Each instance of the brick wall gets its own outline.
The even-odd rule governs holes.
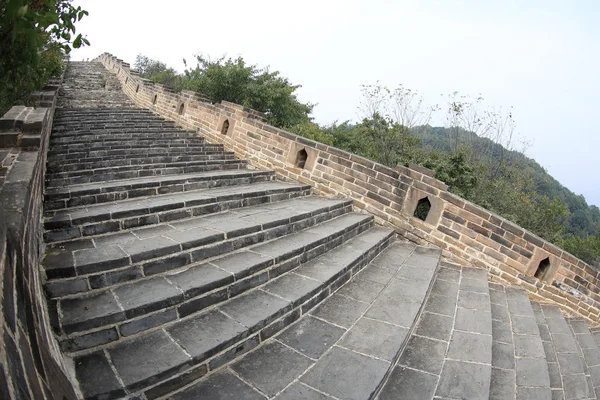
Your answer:
[[[42,287],[43,275],[40,270],[40,259],[43,249],[41,221],[45,162],[56,95],[50,89],[38,95],[38,99],[46,108],[14,107],[0,119],[0,156],[2,163],[0,186],[0,344],[0,399],[74,399],[78,398],[70,378],[69,367],[63,359],[51,328],[52,308],[48,309]]]
[[[415,166],[392,169],[356,155],[300,137],[267,124],[259,113],[228,102],[212,104],[200,95],[190,91],[174,93],[164,86],[143,79],[125,63],[109,54],[103,54],[97,58],[108,70],[116,74],[125,92],[133,102],[204,136],[209,142],[222,144],[258,168],[275,170],[280,176],[312,185],[315,192],[327,196],[343,196],[353,198],[355,207],[375,215],[378,223],[394,227],[399,234],[419,244],[432,244],[441,247],[445,257],[459,263],[477,266],[489,270],[494,280],[519,285],[528,290],[532,299],[555,302],[566,311],[577,314],[597,325],[600,312],[599,271],[580,260],[501,217],[448,192],[446,185],[434,177],[431,171]],[[425,220],[415,217],[417,206],[430,207]]]

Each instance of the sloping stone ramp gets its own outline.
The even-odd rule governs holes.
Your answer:
[[[45,287],[55,334],[64,354],[71,357],[81,392],[86,399],[407,399],[592,399],[600,386],[600,352],[593,333],[579,320],[566,320],[556,307],[530,302],[523,290],[488,283],[486,271],[441,262],[440,251],[401,241],[391,229],[376,226],[371,215],[353,212],[351,200],[317,197],[306,185],[279,181],[272,171],[256,171],[221,147],[131,104],[98,63],[70,63],[60,105],[55,118],[47,166],[44,227],[47,250],[43,264],[47,277]]]

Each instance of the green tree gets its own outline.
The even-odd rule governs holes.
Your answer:
[[[134,63],[134,67],[142,77],[157,83],[163,84],[171,88],[176,91],[180,91],[183,87],[182,77],[172,68],[168,67],[165,63],[155,60],[143,55],[138,54]]]
[[[31,92],[41,89],[50,76],[59,74],[62,70],[62,57],[73,49],[89,44],[88,40],[80,34],[76,34],[75,24],[89,13],[79,7],[74,7],[69,0],[8,0],[0,2],[0,113],[4,113],[7,109],[18,102],[28,103]]]

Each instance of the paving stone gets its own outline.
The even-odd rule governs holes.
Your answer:
[[[170,336],[192,356],[195,360],[200,361],[204,360],[247,336],[247,329],[238,322],[218,311],[211,311],[209,312],[189,319],[181,322],[167,329]]]
[[[436,295],[435,293],[431,293],[427,300],[424,310],[430,312],[444,315],[454,317],[456,309],[456,297],[453,298],[445,296]]]
[[[352,352],[335,346],[331,351],[325,354],[316,364],[313,368],[300,378],[301,381],[318,390],[339,398],[354,400],[361,400],[367,398],[372,394],[390,366],[389,363]]]
[[[252,352],[229,367],[238,374],[246,381],[250,383],[268,395],[273,396],[283,389],[309,367],[313,362],[309,359],[296,352],[276,341],[271,341]]]
[[[537,323],[534,317],[524,316],[511,316],[511,320],[512,324],[513,332],[517,334],[530,335],[539,335],[539,331],[537,325]]]
[[[451,398],[470,399],[487,399],[489,396],[489,392],[491,377],[491,365],[476,364],[450,360],[446,360],[441,374],[439,383],[436,392],[436,396]]]
[[[142,317],[120,325],[119,330],[122,336],[129,336],[172,321],[178,318],[177,311],[173,308],[157,313]]]
[[[560,366],[561,373],[563,376],[570,374],[583,374],[584,370],[583,365],[581,359],[577,353],[557,353],[557,359]]]
[[[506,369],[492,368],[492,373],[491,377],[489,399],[492,400],[515,400],[515,371]]]
[[[159,257],[178,252],[182,247],[175,241],[162,236],[148,238],[122,244],[121,247],[130,256],[133,263]]]
[[[489,294],[489,290],[487,284],[487,279],[485,280],[472,279],[462,277],[460,284],[460,291],[467,291],[480,293]]]
[[[562,377],[564,386],[565,400],[578,399],[589,398],[588,387],[585,375],[581,374],[579,375],[565,375],[564,372]]]
[[[448,343],[419,336],[412,335],[397,364],[416,369],[433,374],[439,375],[442,368]]]
[[[429,399],[433,397],[435,390],[438,377],[427,373],[411,369],[398,365],[393,370],[388,381],[379,395],[379,399],[384,400],[411,399]]]
[[[366,317],[402,326],[408,328],[412,326],[421,307],[421,304],[413,301],[408,301],[403,298],[399,298],[389,297],[381,294],[374,302],[365,315]]]
[[[558,388],[562,390],[563,386],[562,379],[560,372],[558,363],[556,362],[548,362],[548,370],[550,382],[550,387],[553,388]]]
[[[240,279],[244,277],[248,276],[273,264],[273,258],[259,254],[252,251],[243,251],[224,256],[215,260],[211,261],[211,263],[223,270],[230,272],[235,275],[236,279]]]
[[[232,373],[226,370],[213,373],[207,378],[195,384],[176,394],[172,395],[173,400],[187,400],[192,399],[215,400],[255,400],[264,399],[266,398]]]
[[[102,271],[106,269],[115,269],[129,264],[129,256],[119,247],[115,245],[89,249],[78,250],[73,253],[76,268],[79,274],[85,274]]]
[[[283,391],[282,393],[275,397],[278,400],[327,400],[331,398],[299,382],[296,382]]]
[[[361,318],[344,336],[338,343],[338,346],[383,359],[391,362],[394,358],[406,339],[408,329],[366,318]]]
[[[293,305],[297,305],[301,304],[305,301],[314,296],[317,292],[323,288],[321,282],[293,273],[288,273],[270,282],[263,286],[262,290],[276,295],[290,301]]]
[[[238,296],[221,306],[220,308],[223,312],[248,328],[253,332],[260,329],[284,314],[290,310],[291,306],[290,302],[263,291],[259,290],[255,290],[246,294]]]
[[[492,336],[458,331],[453,332],[448,351],[447,358],[462,361],[491,364],[492,360]]]
[[[331,323],[347,328],[353,325],[369,306],[367,303],[361,302],[341,296],[336,293],[326,300],[311,313],[315,316]]]
[[[318,358],[338,340],[346,331],[338,327],[312,317],[308,316],[297,323],[290,327],[279,335],[277,339],[287,345],[312,358]]]
[[[471,292],[465,291],[460,291],[458,299],[458,306],[465,308],[478,310],[491,311],[490,304],[490,299],[488,294],[482,293]]]
[[[126,316],[129,318],[150,312],[176,304],[183,299],[183,293],[171,284],[163,277],[157,277],[146,280],[134,282],[136,283],[121,286],[114,289],[114,293],[125,310]]]
[[[80,388],[85,396],[91,398],[97,397],[114,398],[124,396],[125,392],[121,384],[118,380],[103,352],[97,352],[78,357],[74,360],[76,375]]]
[[[514,369],[515,365],[514,362],[514,347],[512,344],[497,342],[499,341],[493,341],[492,346],[492,366],[505,369]]]
[[[526,298],[525,302],[518,300],[514,300],[510,299],[507,301],[509,310],[512,315],[517,315],[533,317],[535,318],[535,315],[532,309],[530,302]]]
[[[507,323],[510,321],[508,309],[507,307],[492,303],[491,305],[492,317],[493,319],[501,321]]]
[[[457,310],[455,324],[455,329],[464,331],[490,335],[492,334],[492,325],[491,312],[488,312],[480,310],[473,310],[458,307]]]
[[[545,353],[544,348],[541,341],[540,341],[539,337],[526,335],[514,335],[513,338],[514,339],[515,355],[517,357],[540,358],[545,358]]]
[[[518,387],[517,390],[517,397],[516,395],[517,400],[550,400],[552,396],[551,390],[548,388],[544,388]]]
[[[379,283],[360,279],[358,275],[351,281],[345,285],[340,289],[338,293],[356,300],[365,302],[370,303],[377,298],[380,293],[384,287],[384,285]]]
[[[440,295],[456,298],[458,291],[459,285],[455,283],[450,282],[441,280],[436,280],[433,285],[432,292],[433,293]]]
[[[461,271],[442,267],[438,270],[436,277],[436,279],[447,281],[458,284],[460,279],[460,272]]]
[[[420,319],[415,333],[422,336],[449,342],[453,325],[453,318],[446,316],[424,312]]]
[[[409,302],[415,302],[422,303],[423,300],[427,292],[429,285],[429,281],[422,281],[418,282],[393,278],[381,293],[381,295],[393,298],[404,299]]]
[[[506,343],[513,343],[512,337],[512,333],[511,328],[509,324],[505,322],[497,320],[492,320],[492,335],[495,341]]]
[[[203,265],[193,266],[185,270],[180,270],[167,274],[166,278],[187,295],[185,297],[194,297],[208,292],[212,290],[226,285],[233,282],[234,278],[232,274],[210,265],[202,264]]]
[[[490,301],[492,304],[496,304],[502,306],[507,307],[507,305],[506,294],[502,291],[494,290],[490,290]]]
[[[358,279],[384,285],[388,283],[390,279],[394,276],[394,272],[387,268],[379,267],[375,265],[371,264],[362,270],[357,277]]]
[[[62,325],[64,330],[68,333],[80,330],[88,329],[109,323],[121,321],[125,319],[125,313],[123,312],[113,294],[109,292],[101,292],[101,293],[78,298],[68,299],[60,301],[60,306],[62,313]]]
[[[113,348],[108,350],[113,364],[126,387],[133,391],[152,384],[177,373],[185,370],[191,366],[191,360],[178,345],[174,342],[162,331],[158,331],[139,337],[132,341],[125,342]]]
[[[517,386],[522,387],[538,387],[549,388],[550,386],[549,378],[547,370],[547,365],[545,359],[521,358],[516,358],[516,378]]]
[[[549,329],[552,334],[556,334],[560,333],[567,334],[571,334],[571,331],[567,323],[562,316],[559,318],[546,318],[546,325],[547,323]]]
[[[577,353],[577,345],[572,335],[573,334],[552,334],[552,339],[557,353]]]

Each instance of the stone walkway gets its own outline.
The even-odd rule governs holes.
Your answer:
[[[600,387],[600,351],[595,340],[600,334],[578,320],[565,320],[556,307],[530,302],[524,291],[488,283],[487,271],[440,262],[440,250],[420,247],[398,239],[391,229],[376,226],[372,215],[354,212],[351,199],[331,199],[312,195],[310,186],[278,180],[274,172],[249,169],[245,161],[196,135],[133,105],[120,90],[119,82],[97,63],[70,63],[55,119],[48,156],[44,209],[46,294],[55,336],[65,356],[72,358],[82,396],[87,399],[428,399],[555,399],[595,398],[594,391]]]

